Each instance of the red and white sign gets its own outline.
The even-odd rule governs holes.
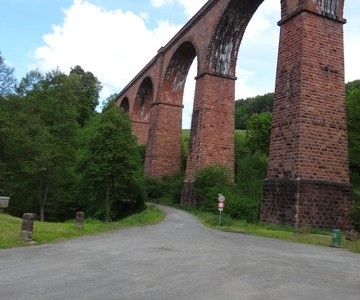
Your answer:
[[[222,194],[219,194],[218,197],[218,211],[222,212],[224,208],[224,204],[225,198]]]

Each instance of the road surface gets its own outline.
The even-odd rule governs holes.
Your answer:
[[[124,229],[94,237],[86,237],[48,245],[0,250],[0,300],[42,300],[72,299],[101,300],[144,300],[179,299],[183,300],[240,299],[289,300],[360,299],[360,256],[338,248],[311,246],[240,234],[222,232],[206,228],[188,213],[170,208],[162,207],[166,214],[165,220],[157,225]]]

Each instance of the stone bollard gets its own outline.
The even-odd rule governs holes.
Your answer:
[[[33,238],[33,224],[35,219],[35,215],[31,213],[24,213],[23,215],[22,228],[21,226],[20,236],[20,240],[24,242],[32,242]]]
[[[4,196],[0,196],[0,213],[3,213],[5,208],[7,208],[9,204],[9,201],[10,197]]]
[[[76,215],[75,224],[77,228],[82,229],[84,226],[84,212],[80,211],[76,213]]]

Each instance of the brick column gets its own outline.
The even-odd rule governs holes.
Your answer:
[[[195,171],[212,164],[218,163],[227,166],[232,177],[234,173],[234,114],[235,78],[221,76],[205,73],[197,77],[193,114],[188,157],[187,162],[185,179],[182,192],[181,203],[190,205],[197,204],[192,187],[193,178]]]
[[[132,133],[137,137],[139,145],[140,144],[147,144],[149,127],[149,122],[134,121],[133,119],[132,124]]]
[[[282,0],[282,20],[278,23],[281,27],[275,95],[268,172],[265,182],[261,212],[261,221],[293,225],[301,227],[335,228],[352,229],[352,190],[349,180],[348,153],[345,101],[343,31],[343,0],[334,1],[324,0],[310,1]]]
[[[182,121],[182,105],[158,102],[152,105],[149,135],[145,164],[145,175],[147,176],[160,178],[164,176],[173,174],[181,171],[181,145],[182,131],[181,127]]]

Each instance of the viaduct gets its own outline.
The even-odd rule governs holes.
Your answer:
[[[343,17],[344,0],[281,0],[280,34],[268,171],[264,184],[261,217],[261,221],[305,227],[352,229],[352,188],[349,182],[348,151],[345,100],[343,27],[346,21]],[[197,201],[192,188],[194,171],[214,163],[224,164],[234,175],[234,125],[235,71],[238,52],[246,28],[255,12],[264,0],[209,0],[200,10],[157,54],[119,94],[115,100],[131,117],[134,132],[140,143],[147,144],[145,175],[158,178],[181,171],[181,146],[183,95],[186,78],[193,60],[197,58],[198,64],[189,149],[181,200],[181,204],[196,205]]]

